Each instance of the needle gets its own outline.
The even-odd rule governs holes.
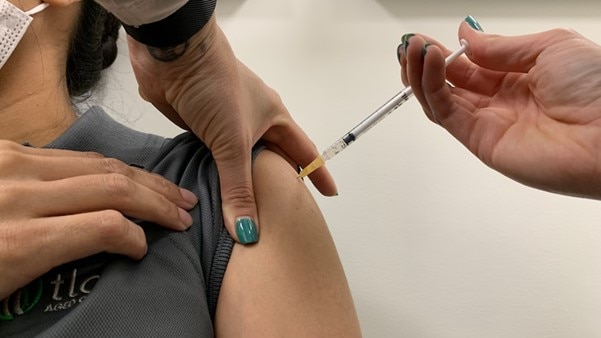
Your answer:
[[[409,85],[401,91],[370,115],[341,138],[335,142],[313,161],[308,165],[299,173],[298,178],[305,177],[324,165],[326,161],[332,158],[341,152],[362,135],[374,126],[393,111],[399,107],[413,96],[413,90]],[[445,60],[445,65],[448,65],[467,50],[468,46],[468,42],[462,39],[460,48],[448,56]]]

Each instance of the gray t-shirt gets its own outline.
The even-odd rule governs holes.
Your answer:
[[[199,204],[190,212],[195,222],[186,232],[173,232],[153,224],[137,221],[144,229],[149,243],[148,254],[139,262],[120,256],[103,253],[57,267],[29,285],[0,302],[0,337],[32,337],[213,337],[213,318],[221,284],[234,242],[225,229],[223,224],[218,176],[214,161],[207,147],[190,133],[185,133],[171,140],[135,131],[114,121],[97,106],[87,112],[67,131],[47,147],[96,152],[162,175],[178,185],[194,192],[199,198]]]

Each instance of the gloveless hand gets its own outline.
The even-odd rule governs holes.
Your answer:
[[[192,217],[183,209],[191,209],[198,202],[191,192],[181,189],[159,176],[134,168],[114,159],[105,158],[98,154],[26,147],[10,141],[0,141],[0,272],[0,300],[56,266],[101,252],[107,252],[126,255],[134,259],[141,259],[147,251],[147,242],[143,230],[125,216],[151,221],[177,231],[186,230],[192,223]]]
[[[459,59],[445,69],[444,56],[451,52],[429,37],[418,35],[409,38],[406,51],[400,49],[403,82],[412,87],[427,116],[447,130],[487,165],[524,184],[548,191],[591,198],[601,198],[601,80],[601,47],[573,31],[558,29],[536,34],[513,37],[490,35],[474,30],[465,22],[460,26],[459,37],[469,42],[468,57]],[[424,48],[426,41],[433,44]],[[454,86],[447,86],[446,79]]]
[[[251,178],[251,148],[259,139],[263,139],[296,164],[306,165],[319,155],[317,149],[300,127],[294,122],[277,93],[266,85],[262,80],[235,57],[224,35],[212,18],[206,26],[189,41],[187,51],[177,59],[169,62],[162,62],[153,58],[145,46],[128,37],[130,57],[142,97],[149,101],[170,119],[181,127],[193,131],[211,150],[216,162],[220,176],[224,216],[227,229],[234,238],[239,239],[236,230],[236,219],[246,216],[258,220]],[[310,178],[324,195],[336,195],[336,186],[325,168],[315,172]]]

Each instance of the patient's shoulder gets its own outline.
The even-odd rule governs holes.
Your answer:
[[[271,151],[262,151],[256,158],[253,168],[253,184],[258,208],[260,240],[251,246],[235,245],[226,272],[217,308],[216,331],[218,337],[360,337],[360,331],[353,303],[341,263],[323,217],[311,194],[290,163]]]
[[[272,212],[288,213],[303,206],[311,206],[316,208],[313,198],[304,181],[298,178],[298,173],[291,163],[279,155],[269,150],[264,150],[258,154],[253,167],[253,186],[255,190],[255,195],[259,208],[275,208]]]

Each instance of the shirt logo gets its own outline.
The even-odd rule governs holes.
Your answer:
[[[42,304],[43,308],[42,312],[54,312],[67,310],[82,302],[92,290],[96,283],[100,279],[100,274],[88,274],[84,276],[78,275],[78,269],[73,269],[66,274],[56,272],[36,280],[0,302],[0,321],[10,321],[33,310]]]
[[[0,313],[0,321],[7,321],[11,320],[16,316],[22,315],[32,310],[39,302],[43,293],[43,288],[42,279],[38,278],[37,280],[25,287],[19,290],[3,300],[1,304]]]

